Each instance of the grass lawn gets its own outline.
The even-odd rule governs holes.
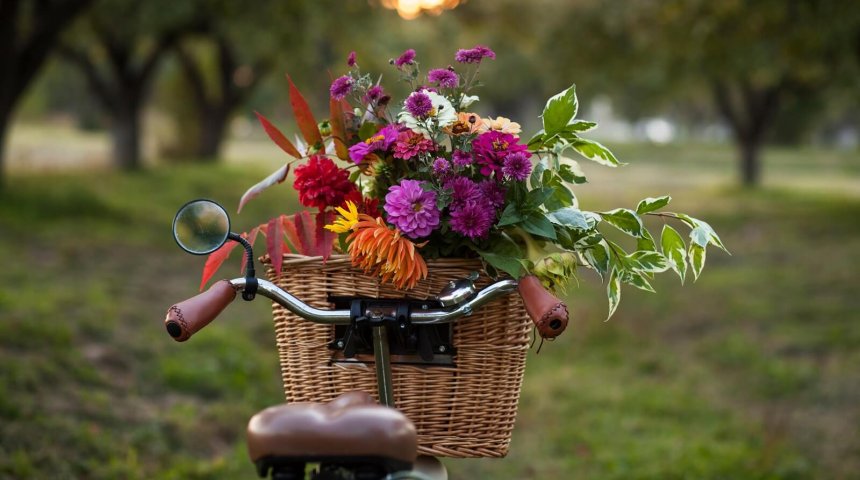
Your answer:
[[[530,357],[511,453],[505,460],[448,460],[452,478],[753,479],[853,478],[860,469],[860,297],[856,294],[860,279],[860,170],[849,154],[814,151],[768,151],[767,188],[751,192],[727,186],[732,179],[731,150],[714,147],[621,147],[614,149],[631,166],[614,171],[583,165],[594,182],[577,190],[582,208],[597,210],[612,206],[632,206],[642,197],[673,193],[673,207],[710,221],[732,252],[732,257],[711,249],[703,278],[682,288],[670,273],[656,281],[657,295],[625,289],[622,303],[613,320],[604,323],[606,300],[602,285],[586,272],[570,297],[573,322],[564,336]],[[188,199],[210,196],[232,209],[244,189],[266,174],[271,161],[246,171],[236,165],[162,167],[139,173],[15,174],[0,197],[0,443],[0,479],[56,478],[123,479],[255,478],[245,452],[243,433],[249,415],[282,399],[269,306],[262,302],[232,305],[220,319],[185,345],[176,344],[165,335],[161,322],[167,305],[196,293],[203,260],[180,252],[169,235],[173,211]],[[244,230],[296,205],[290,189],[283,185],[266,193],[233,218],[235,230]]]

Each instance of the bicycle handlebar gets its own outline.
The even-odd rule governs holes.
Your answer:
[[[528,276],[518,282],[511,279],[501,280],[485,287],[461,303],[449,307],[417,310],[410,313],[410,323],[424,325],[449,323],[463,316],[470,315],[474,310],[499,297],[519,289],[528,313],[544,338],[553,338],[562,332],[567,324],[567,310],[563,303],[544,290],[536,278]],[[175,340],[182,342],[207,325],[235,298],[236,292],[245,288],[246,278],[218,281],[209,290],[171,307],[164,322],[168,332]],[[296,315],[316,323],[335,325],[348,325],[351,321],[351,313],[349,309],[331,310],[319,309],[308,305],[271,282],[258,278],[257,294],[267,297]]]

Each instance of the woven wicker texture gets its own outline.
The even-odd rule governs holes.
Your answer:
[[[456,349],[455,367],[392,365],[395,405],[414,422],[418,430],[419,452],[426,455],[456,457],[500,457],[506,455],[514,425],[532,324],[526,314],[518,295],[512,294],[490,303],[471,316],[460,319],[454,326],[453,342]],[[333,327],[309,323],[274,303],[273,313],[283,381],[287,401],[329,401],[344,391],[359,390],[378,396],[375,371],[372,364],[331,363],[332,351],[326,347],[333,339]],[[430,277],[408,292],[399,291],[388,285],[380,285],[377,280],[352,267],[347,256],[333,256],[324,264],[319,257],[284,255],[282,275],[272,281],[310,305],[322,308],[332,308],[326,300],[328,295],[396,298],[407,296],[418,299],[427,299],[438,293],[447,282],[481,270],[481,263],[475,260],[449,259],[428,262]],[[476,283],[479,288],[491,282],[483,274]],[[269,277],[273,275],[270,262],[264,259]]]

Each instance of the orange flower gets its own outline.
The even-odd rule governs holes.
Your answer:
[[[480,116],[474,113],[460,112],[459,111],[457,119],[454,123],[444,128],[445,132],[451,135],[460,135],[476,133],[483,122]]]
[[[500,116],[494,119],[490,117],[485,118],[477,130],[481,133],[489,131],[497,131],[514,135],[519,135],[521,132],[521,127],[519,123],[513,122],[508,118]]]
[[[353,233],[346,239],[349,243],[348,251],[351,257],[353,265],[362,268],[367,273],[378,276],[385,282],[391,281],[398,289],[412,289],[419,280],[426,278],[428,273],[426,263],[416,249],[416,245],[403,235],[398,229],[389,227],[381,218],[374,218],[364,214],[359,214],[359,221],[352,225]]]

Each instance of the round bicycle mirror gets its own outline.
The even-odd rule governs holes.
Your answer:
[[[179,209],[174,219],[173,226],[173,235],[176,241],[182,249],[192,254],[201,255],[212,253],[223,245],[227,240],[230,230],[230,221],[226,210],[219,204],[210,200],[201,199],[189,202]]]

